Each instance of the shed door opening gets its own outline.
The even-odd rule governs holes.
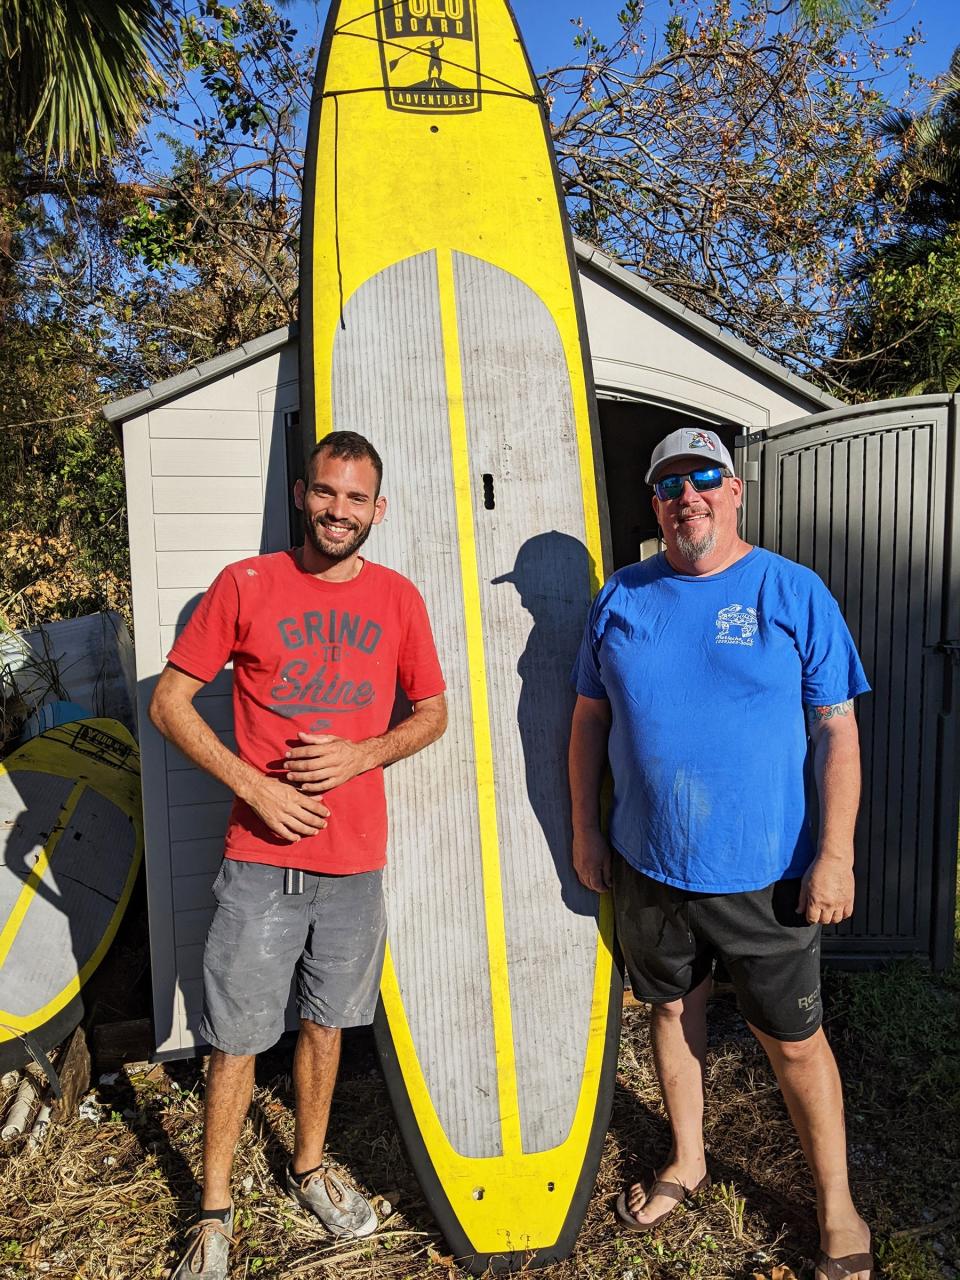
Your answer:
[[[684,425],[716,431],[733,456],[736,428],[727,427],[661,406],[634,401],[602,399],[598,402],[605,485],[609,509],[612,568],[616,569],[650,557],[660,550],[659,530],[651,503],[652,491],[645,478],[654,448],[666,435]]]

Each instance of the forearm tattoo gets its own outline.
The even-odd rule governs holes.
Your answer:
[[[853,710],[853,700],[848,700],[837,704],[825,706],[807,706],[805,710],[808,724],[812,727],[822,722],[836,718],[850,715]]]

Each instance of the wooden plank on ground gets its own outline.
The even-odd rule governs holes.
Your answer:
[[[80,1099],[89,1089],[91,1078],[91,1060],[83,1026],[78,1026],[70,1037],[63,1052],[58,1061],[57,1066],[63,1097],[55,1103],[51,1110],[51,1119],[59,1121],[71,1118],[76,1113]]]

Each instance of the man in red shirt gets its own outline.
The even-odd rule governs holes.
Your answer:
[[[291,977],[296,974],[300,1032],[295,1053],[296,1137],[286,1182],[289,1192],[336,1236],[365,1236],[377,1227],[376,1213],[362,1194],[323,1166],[323,1148],[339,1057],[341,1028],[370,1023],[375,1008],[386,938],[381,880],[387,831],[382,769],[439,739],[446,726],[445,688],[422,597],[410,581],[361,557],[360,548],[387,508],[380,490],[382,463],[372,444],[353,432],[334,432],[318,443],[294,492],[307,535],[302,548],[230,564],[207,591],[171,651],[151,702],[150,719],[186,756],[234,791],[235,800],[226,835],[224,864],[213,886],[218,905],[204,951],[204,1013],[200,1030],[213,1046],[207,1071],[201,1212],[175,1275],[225,1279],[233,1216],[229,1182],[233,1155],[252,1096],[255,1055],[280,1038]],[[223,745],[194,708],[195,694],[233,660],[236,755]],[[389,728],[398,683],[413,708],[409,717]]]

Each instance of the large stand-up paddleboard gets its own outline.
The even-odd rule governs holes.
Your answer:
[[[377,1030],[381,1056],[404,1138],[426,1197],[455,1254],[476,1271],[545,1263],[570,1253],[592,1190],[612,1096],[621,994],[609,902],[582,889],[572,871],[565,755],[573,697],[568,677],[589,604],[602,574],[591,388],[575,267],[541,101],[512,14],[504,0],[341,0],[333,3],[320,58],[310,126],[301,267],[301,415],[309,441],[331,429],[360,431],[384,454],[388,514],[369,545],[373,556],[415,580],[427,599],[449,688],[450,728],[438,745],[386,772],[391,821],[388,885],[389,951]]]
[[[126,727],[113,719],[93,718],[59,725],[31,739],[0,765],[0,1068],[5,1070],[28,1061],[30,1055],[20,1037],[26,1033],[44,1050],[52,1048],[75,1026],[84,1012],[79,992],[110,946],[132,892],[143,849],[139,752]]]

